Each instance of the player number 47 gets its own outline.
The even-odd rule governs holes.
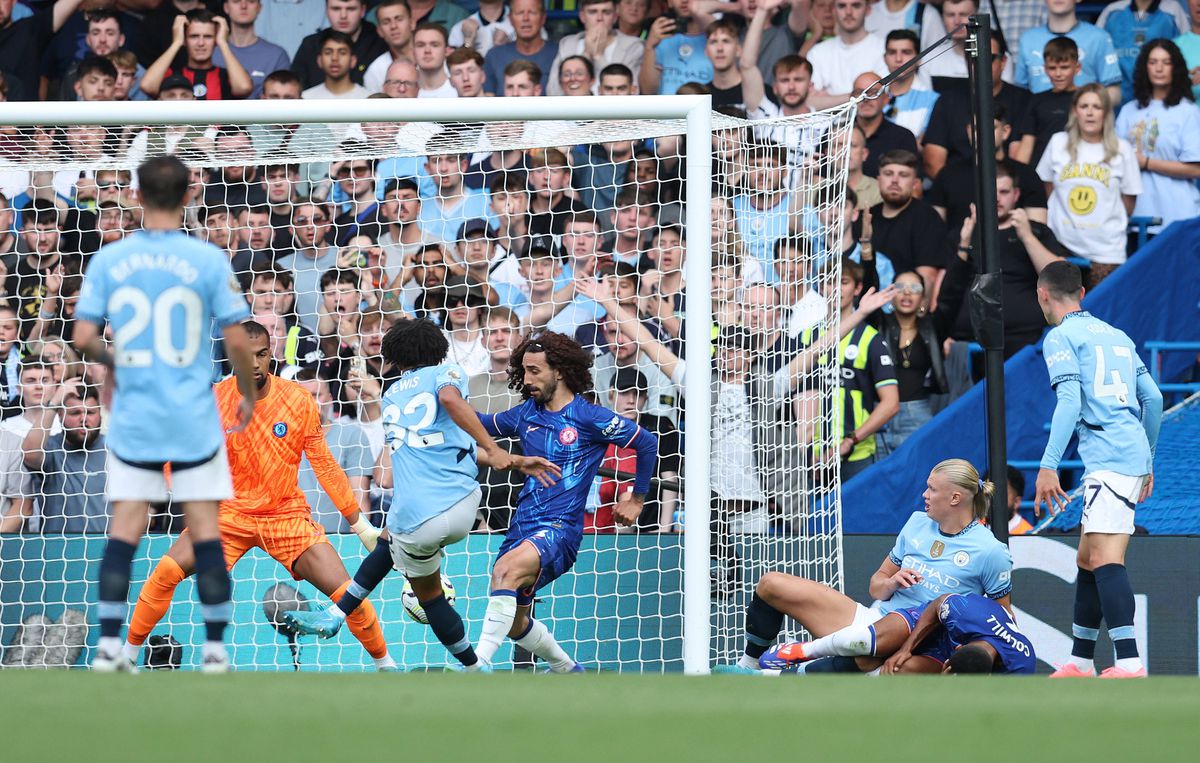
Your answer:
[[[1101,345],[1095,345],[1094,350],[1096,360],[1093,390],[1096,398],[1115,397],[1122,406],[1129,401],[1129,384],[1133,381],[1134,369],[1133,357],[1128,347],[1114,346],[1110,348],[1112,353],[1115,357],[1124,361],[1120,370],[1116,366],[1116,362],[1112,368],[1106,369],[1104,349]],[[1124,376],[1121,372],[1126,366],[1128,370],[1128,377]]]

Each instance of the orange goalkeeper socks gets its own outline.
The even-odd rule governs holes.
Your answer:
[[[380,659],[386,657],[388,653],[386,642],[373,606],[369,600],[363,600],[361,604],[350,614],[346,616],[346,622],[353,635],[362,643],[364,647],[373,658]],[[330,598],[335,604],[352,582],[348,579],[336,590]]]
[[[186,576],[183,570],[175,560],[169,556],[164,555],[142,587],[131,619],[127,639],[128,643],[135,646],[141,646],[154,628],[165,615],[169,608],[175,589]]]

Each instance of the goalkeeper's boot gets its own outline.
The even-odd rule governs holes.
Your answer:
[[[759,662],[760,667],[765,670],[783,670],[809,660],[804,651],[804,644],[799,642],[790,642],[771,647],[760,657]]]
[[[230,659],[226,649],[223,647],[218,650],[209,651],[206,648],[201,667],[201,672],[207,674],[221,674],[228,673],[230,669]]]
[[[339,632],[344,622],[344,618],[336,618],[325,609],[317,611],[288,611],[283,614],[283,621],[300,635],[316,635],[326,639],[331,638]]]
[[[1086,671],[1081,669],[1073,663],[1069,662],[1058,667],[1050,676],[1050,678],[1093,678],[1097,675],[1092,671]]]
[[[96,655],[93,659],[91,666],[93,671],[104,673],[139,673],[138,669],[133,661],[122,652],[115,655],[108,655],[98,649]]]
[[[1114,665],[1102,671],[1099,677],[1105,679],[1146,678],[1148,674],[1144,667],[1134,671],[1125,670]]]

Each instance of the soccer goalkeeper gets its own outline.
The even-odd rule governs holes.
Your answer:
[[[311,394],[299,385],[270,374],[270,335],[259,323],[242,323],[250,340],[257,392],[256,415],[244,432],[232,432],[240,397],[234,379],[227,379],[215,386],[219,414],[227,432],[226,443],[236,497],[220,503],[219,528],[226,565],[229,570],[250,548],[259,547],[283,565],[297,579],[306,580],[335,601],[350,585],[349,575],[321,526],[314,521],[297,480],[301,456],[306,454],[322,486],[369,550],[374,550],[379,533],[362,515],[349,481],[332,456],[325,441],[318,408]],[[142,588],[130,623],[125,653],[135,663],[142,644],[167,611],[177,584],[194,571],[195,564],[190,534],[185,530],[162,558]],[[368,651],[380,671],[395,669],[373,607],[366,601],[347,620],[348,627]]]

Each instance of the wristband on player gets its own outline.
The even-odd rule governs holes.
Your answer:
[[[351,525],[351,529],[356,533],[368,551],[373,551],[375,548],[382,530],[375,527],[360,513],[359,519]]]

